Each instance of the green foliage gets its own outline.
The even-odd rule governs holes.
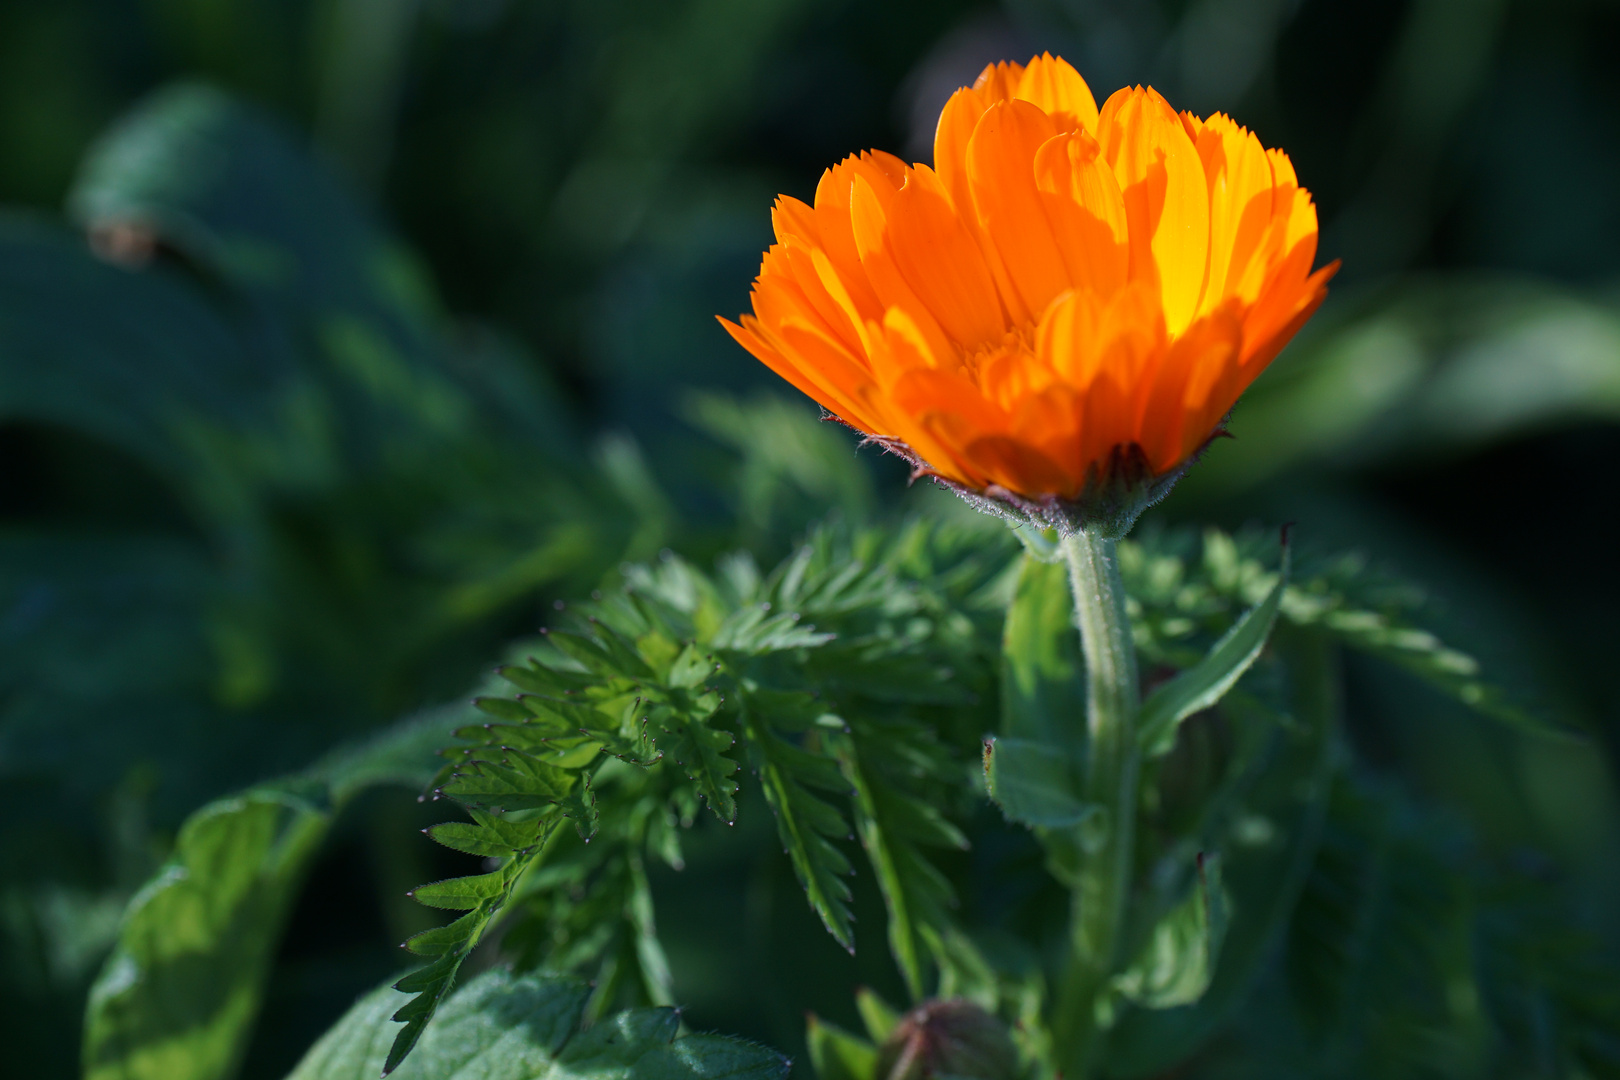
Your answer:
[[[84,1047],[85,1075],[96,1080],[207,1080],[234,1075],[258,1011],[269,966],[288,910],[333,819],[359,792],[382,783],[421,788],[432,775],[424,763],[464,710],[448,708],[413,718],[364,744],[337,751],[305,771],[210,804],[193,814],[181,829],[172,858],[129,903],[114,949],[90,993]]]
[[[818,1080],[873,1080],[877,1070],[878,1048],[871,1042],[811,1014],[807,1019],[807,1041],[811,1063]]]
[[[1243,614],[1198,663],[1182,671],[1158,687],[1143,701],[1138,719],[1138,734],[1144,752],[1151,758],[1166,753],[1173,747],[1176,727],[1191,715],[1217,704],[1258,658],[1269,637],[1288,583],[1289,567],[1285,542],[1283,565],[1276,582],[1258,606]]]
[[[335,1013],[331,987],[373,982],[393,960],[347,940],[355,915],[417,880],[398,810],[333,831],[363,774],[265,782],[425,702],[444,700],[556,595],[619,594],[615,565],[671,547],[694,565],[741,546],[769,566],[829,507],[863,527],[891,501],[841,429],[747,389],[752,365],[714,330],[712,311],[737,311],[767,235],[759,210],[777,190],[808,196],[815,168],[864,145],[927,147],[932,91],[966,40],[987,40],[965,4],[806,5],[796,0],[617,0],[609,6],[493,3],[0,1],[0,192],[51,213],[66,192],[74,231],[8,212],[0,233],[0,1026],[9,1074],[66,1075],[87,978],[110,946],[149,978],[92,1001],[87,1053],[115,1075],[272,1074]],[[1225,110],[1286,144],[1324,214],[1324,251],[1347,261],[1328,310],[1246,395],[1233,429],[1171,498],[1172,517],[1304,521],[1309,540],[1360,543],[1453,600],[1452,620],[1354,560],[1302,559],[1279,599],[1273,637],[1221,699],[1182,717],[1145,777],[1132,954],[1196,959],[1198,936],[1164,937],[1196,909],[1198,852],[1219,853],[1231,909],[1213,978],[1197,1001],[1160,1009],[1115,999],[1107,1068],[1121,1075],[1615,1075],[1613,791],[1594,747],[1547,749],[1537,733],[1610,713],[1611,523],[1592,486],[1611,455],[1620,320],[1600,280],[1617,249],[1601,4],[1297,5],[1134,3],[1098,31],[1096,4],[1012,0],[1005,18],[1074,58],[1100,92],[1150,77],[1180,107]],[[657,631],[714,674],[638,726],[588,704],[590,735],[512,758],[473,736],[467,817],[432,833],[494,874],[552,825],[482,945],[523,970],[575,970],[595,982],[582,1016],[682,998],[697,1017],[789,1046],[806,1007],[852,1026],[847,983],[876,980],[888,994],[968,993],[1016,1022],[1033,1070],[1073,844],[1100,822],[1074,803],[1084,691],[1061,568],[1027,565],[975,600],[923,559],[898,576],[919,595],[845,613],[749,608],[750,568],[737,559],[695,577],[723,595],[701,625]],[[1176,533],[1125,546],[1149,693],[1165,693],[1279,588],[1272,538]],[[816,935],[770,902],[795,869],[863,954],[860,969],[795,944]],[[322,1043],[374,1076],[395,1033],[385,990],[368,1034]],[[619,656],[605,675],[547,645],[536,654],[559,673],[671,690]],[[1513,729],[1465,728],[1395,667]],[[421,784],[424,744],[400,742],[376,781]],[[100,140],[73,180],[76,158],[126,98],[180,75]],[[405,1070],[428,1069],[466,989],[450,997]],[[689,914],[724,895],[739,916],[721,945]],[[791,859],[749,828],[770,786]],[[1516,679],[1539,650],[1553,656],[1552,706]],[[996,730],[990,784],[1005,813],[983,808],[971,759]],[[1406,274],[1423,260],[1511,268],[1492,278]],[[488,880],[418,893],[448,904],[487,903]],[[897,977],[872,959],[882,896]],[[346,870],[301,886],[324,841]],[[412,939],[421,950],[460,948],[465,926]],[[871,992],[857,997],[871,1047],[885,1038]],[[1005,537],[970,541],[987,567],[1006,556]],[[280,928],[299,893],[300,937],[278,950]],[[501,320],[523,339],[449,317],[445,309]],[[526,975],[487,985],[486,1013],[499,1004]],[[1531,613],[1476,606],[1496,588]],[[116,913],[161,864],[120,932]],[[1482,836],[1430,812],[1438,800]],[[675,412],[721,448],[680,433]],[[684,382],[734,389],[682,396]]]
[[[853,837],[846,812],[830,798],[850,806],[892,914],[891,943],[915,993],[922,993],[925,933],[940,931],[952,890],[922,852],[927,845],[964,846],[965,839],[923,794],[951,777],[951,760],[936,731],[921,720],[931,705],[969,703],[986,674],[967,613],[998,570],[1004,545],[977,546],[950,530],[916,523],[893,533],[823,529],[767,576],[745,556],[730,558],[712,578],[671,555],[654,566],[627,566],[623,592],[568,610],[569,629],[552,629],[529,660],[500,670],[517,694],[477,700],[491,722],[464,728],[438,791],[469,809],[474,821],[431,831],[441,843],[501,860],[493,872],[416,889],[420,902],[469,912],[454,923],[411,940],[410,947],[438,959],[398,985],[419,995],[396,1016],[406,1022],[388,1066],[402,1060],[452,986],[456,971],[527,875],[542,874],[555,824],[570,816],[581,839],[594,838],[593,858],[622,844],[634,866],[644,850],[672,846],[671,821],[689,823],[699,800],[727,824],[736,817],[733,742],[741,738],[810,905],[839,943],[853,947],[845,878],[853,869],[839,842]],[[610,943],[598,934],[593,945],[572,952],[570,967],[598,960]],[[599,816],[615,823],[607,834],[594,836]],[[576,926],[563,940],[585,937]]]
[[[690,1080],[711,1077],[734,1077],[738,1080],[785,1080],[790,1062],[777,1053],[740,1040],[705,1034],[678,1035],[679,1013],[669,1008],[629,1010],[581,1026],[590,989],[582,980],[564,976],[518,976],[496,969],[471,980],[451,997],[412,1060],[392,1074],[403,1080],[418,1077],[428,1080],[541,1080],[571,1076],[587,1080]],[[388,1017],[397,1003],[397,991],[385,985],[360,1000],[306,1055],[287,1080],[370,1080],[391,1067],[384,1064],[392,1032]]]
[[[1554,424],[1620,416],[1620,370],[1613,361],[1620,344],[1620,313],[1611,296],[1561,290],[1527,278],[1476,276],[1405,281],[1400,288],[1367,290],[1313,331],[1244,401],[1240,439],[1190,476],[1188,497],[1201,500],[1253,487],[1287,469],[1307,464],[1320,470],[1375,467],[1402,460],[1440,459]]]
[[[1165,914],[1156,926],[1143,949],[1117,979],[1116,986],[1127,999],[1152,1010],[1195,1004],[1205,995],[1214,976],[1226,930],[1228,902],[1221,879],[1219,854],[1199,857],[1196,885],[1177,906]]]

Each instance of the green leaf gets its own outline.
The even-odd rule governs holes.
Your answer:
[[[1083,754],[1086,725],[1086,686],[1074,609],[1065,567],[1060,563],[1048,563],[1026,555],[1021,560],[1013,602],[1007,612],[1002,641],[1002,735],[1062,747],[1077,762]]]
[[[857,754],[858,741],[850,740],[839,750],[844,769],[855,790],[854,808],[857,832],[877,877],[887,910],[890,948],[914,1001],[924,997],[928,940],[921,930],[924,926],[943,927],[951,922],[949,909],[957,899],[946,877],[921,853],[920,844],[966,848],[969,842],[927,799],[906,791],[892,778],[877,771],[870,760]]]
[[[260,1004],[263,983],[286,912],[329,823],[329,812],[288,792],[261,790],[215,802],[194,814],[183,826],[171,861],[129,904],[118,944],[90,992],[83,1064],[87,1080],[212,1080],[234,1072]]]
[[[467,876],[444,880],[417,887],[409,894],[420,903],[432,907],[454,910],[471,910],[501,895],[506,883],[506,875],[499,871],[481,875]]]
[[[886,1041],[900,1019],[900,1012],[886,1002],[875,991],[863,986],[856,993],[856,1005],[870,1040],[879,1043]]]
[[[1081,825],[1106,813],[1104,807],[1083,801],[1079,796],[1080,786],[1073,772],[1072,758],[1065,751],[1044,743],[1019,738],[990,738],[984,744],[983,759],[987,790],[1009,820],[1033,827],[1058,828]]]
[[[1168,912],[1154,929],[1146,945],[1114,984],[1129,1000],[1153,1010],[1192,1004],[1202,997],[1212,981],[1228,922],[1228,900],[1221,881],[1219,854],[1200,855],[1196,882],[1184,901]]]
[[[215,1080],[232,1074],[246,1045],[286,913],[336,813],[359,791],[378,784],[424,785],[432,775],[431,751],[467,713],[454,705],[416,717],[364,744],[337,750],[304,773],[211,804],[193,814],[182,827],[170,862],[130,901],[116,946],[92,988],[86,1014],[84,1065],[86,1080]]]
[[[182,485],[200,481],[209,464],[185,437],[184,426],[200,416],[218,424],[250,429],[267,422],[270,402],[264,369],[236,329],[178,276],[160,269],[136,274],[97,262],[80,238],[31,222],[0,218],[0,419],[47,423],[83,433],[131,453],[167,479]]]
[[[674,702],[653,707],[649,723],[656,732],[653,737],[658,750],[697,784],[699,792],[717,817],[729,823],[735,820],[737,783],[731,777],[738,769],[738,763],[724,753],[735,743],[735,736],[729,731],[708,724],[720,702],[718,696],[711,693],[693,697],[683,694]]]
[[[516,975],[497,969],[476,977],[449,997],[412,1057],[391,1074],[398,1080],[703,1080],[786,1080],[788,1062],[778,1054],[750,1043],[711,1035],[676,1036],[679,1026],[676,1011],[668,1008],[637,1009],[609,1016],[581,1030],[590,987],[582,979],[556,975]],[[398,992],[384,985],[360,1000],[307,1053],[286,1080],[372,1080],[384,1072],[395,1027],[388,1019],[400,1002]]]
[[[336,179],[271,120],[206,84],[178,83],[155,92],[110,129],[87,154],[68,200],[70,214],[93,232],[123,226],[151,232],[209,274],[313,321],[324,318],[337,335],[370,334],[370,358],[353,351],[343,362],[378,387],[389,386],[399,404],[448,418],[462,397],[446,385],[451,397],[437,405],[428,401],[434,348],[432,321],[438,309],[422,269],[351,200]]]
[[[1158,1076],[1192,1054],[1227,1023],[1248,998],[1266,959],[1273,955],[1286,930],[1318,846],[1335,757],[1339,695],[1330,643],[1324,636],[1293,628],[1279,628],[1273,645],[1290,674],[1290,697],[1285,704],[1295,722],[1286,725],[1268,710],[1233,718],[1243,739],[1254,744],[1222,812],[1213,816],[1210,830],[1195,841],[1201,849],[1222,851],[1222,881],[1229,899],[1227,928],[1215,971],[1207,989],[1195,1003],[1175,1008],[1126,1010],[1109,1033],[1106,1053],[1111,1073],[1123,1078]],[[1185,893],[1150,889],[1136,898],[1127,939],[1133,952],[1142,950],[1162,917]],[[1171,850],[1169,870],[1186,867],[1186,854]],[[1156,866],[1147,878],[1150,883],[1161,879]],[[1178,884],[1175,873],[1166,873],[1162,879]],[[1222,709],[1230,712],[1234,699],[1229,697]],[[1179,750],[1159,762],[1174,762]]]
[[[1156,690],[1143,702],[1138,720],[1140,742],[1145,756],[1154,757],[1168,753],[1173,746],[1178,725],[1190,715],[1214,705],[1230,690],[1261,654],[1274,624],[1288,583],[1290,564],[1288,546],[1285,539],[1281,569],[1275,584],[1260,604],[1246,612],[1197,664],[1181,672]]]
[[[806,1019],[806,1041],[813,1069],[818,1080],[875,1080],[879,1049],[872,1043],[823,1020],[811,1012]]]
[[[761,780],[764,794],[775,815],[780,836],[810,904],[834,938],[853,953],[853,936],[850,908],[851,891],[845,879],[853,869],[847,857],[832,841],[850,838],[850,829],[842,814],[832,805],[810,792],[807,787],[831,787],[848,792],[848,783],[834,762],[795,748],[767,729],[761,720],[750,715],[747,721],[750,753]]]

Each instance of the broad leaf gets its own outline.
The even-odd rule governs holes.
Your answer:
[[[873,1043],[826,1021],[811,1013],[806,1018],[806,1041],[812,1066],[818,1080],[874,1080],[877,1071],[878,1049]]]
[[[1015,738],[993,738],[986,741],[983,752],[984,772],[988,791],[1008,819],[1029,826],[1057,828],[1079,825],[1105,811],[1100,805],[1083,801],[1079,795],[1080,788],[1069,755],[1058,748],[1042,742]]]
[[[653,1008],[625,1011],[580,1028],[591,987],[581,979],[556,975],[517,975],[496,969],[473,979],[449,998],[412,1057],[391,1074],[399,1080],[706,1080],[786,1080],[788,1061],[764,1047],[714,1035],[677,1036],[680,1021],[674,1008]],[[373,1080],[382,1073],[396,1029],[388,1018],[400,1006],[401,994],[384,985],[363,998],[307,1052],[286,1080]]]
[[[116,946],[91,991],[86,1018],[84,1058],[86,1080],[214,1080],[233,1074],[252,1028],[286,913],[336,813],[359,791],[380,784],[425,785],[432,774],[432,751],[467,712],[455,705],[417,717],[363,745],[338,750],[302,774],[212,803],[192,815],[181,829],[171,861],[130,901]]]
[[[1154,929],[1148,941],[1126,971],[1116,978],[1115,986],[1131,1001],[1156,1010],[1195,1003],[1202,997],[1212,981],[1228,923],[1228,900],[1221,879],[1219,855],[1199,856],[1197,877],[1187,897],[1164,917]]]

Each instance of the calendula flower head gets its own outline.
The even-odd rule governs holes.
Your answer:
[[[812,206],[783,195],[772,210],[775,233],[740,325],[721,320],[742,346],[840,420],[986,509],[1046,527],[1124,532],[1218,433],[1237,398],[1320,304],[1336,265],[1312,272],[1318,232],[1315,208],[1287,158],[1224,115],[1179,114],[1152,88],[1122,88],[1099,109],[1085,81],[1066,61],[1044,54],[1027,64],[994,64],[949,100],[938,121],[932,169],[876,150],[848,158],[823,174]]]

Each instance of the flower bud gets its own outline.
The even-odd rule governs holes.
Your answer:
[[[879,1052],[877,1080],[938,1080],[944,1076],[968,1080],[1015,1080],[1019,1073],[1018,1056],[1005,1024],[979,1006],[963,999],[927,1001],[901,1018]]]

